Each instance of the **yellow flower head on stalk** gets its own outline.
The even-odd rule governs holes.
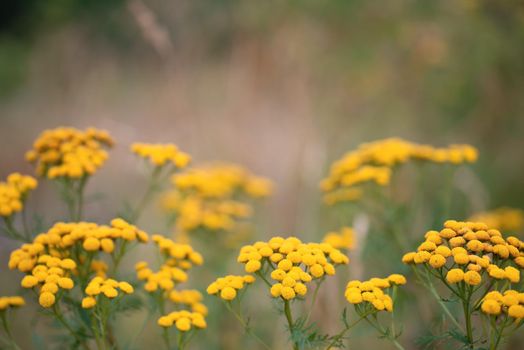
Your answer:
[[[0,216],[4,217],[8,217],[23,210],[23,205],[29,191],[34,190],[37,186],[37,181],[33,177],[22,175],[19,173],[11,173],[5,182],[0,182]]]
[[[22,287],[31,289],[35,288],[39,294],[39,302],[44,307],[51,307],[56,301],[60,290],[69,290],[75,287],[74,279],[80,274],[85,278],[89,277],[95,274],[100,277],[104,276],[108,266],[100,260],[95,259],[99,253],[106,253],[112,255],[114,259],[122,252],[126,244],[134,242],[147,242],[149,236],[143,231],[121,219],[113,219],[110,226],[108,226],[85,222],[73,223],[57,223],[46,232],[35,237],[32,243],[24,244],[18,249],[12,252],[8,263],[9,269],[16,269],[27,274],[21,281]],[[87,269],[83,268],[87,261],[89,264]]]
[[[191,158],[187,153],[181,152],[175,144],[161,144],[139,143],[134,143],[131,147],[131,151],[140,157],[147,159],[150,163],[156,167],[160,167],[165,165],[170,164],[180,169],[185,168],[191,160]]]
[[[210,284],[207,288],[207,293],[211,295],[217,295],[222,299],[226,301],[230,301],[236,298],[239,290],[243,289],[247,285],[251,284],[255,281],[255,277],[248,275],[241,276],[233,275],[227,275],[227,276],[218,278],[218,279]]]
[[[249,273],[261,273],[264,266],[268,266],[270,278],[275,282],[270,289],[270,294],[274,297],[280,297],[286,300],[304,296],[308,289],[306,284],[314,280],[321,279],[324,275],[335,275],[335,266],[349,263],[349,258],[340,251],[327,243],[304,243],[295,237],[284,238],[280,237],[273,237],[267,242],[260,241],[253,244],[242,247],[236,261],[245,264],[245,271]]]
[[[55,303],[56,295],[60,289],[66,290],[70,290],[74,288],[74,283],[71,275],[78,265],[73,260],[68,258],[62,259],[46,254],[38,256],[34,268],[32,268],[31,273],[26,275],[21,282],[21,287],[29,289],[36,289],[39,294],[39,303],[46,308],[50,307]]]
[[[172,180],[174,188],[164,196],[162,203],[166,213],[177,217],[175,232],[193,232],[198,230],[236,232],[241,222],[251,217],[253,210],[249,198],[261,198],[270,195],[272,188],[271,182],[267,179],[256,176],[240,166],[229,164],[217,164],[206,166],[189,168],[183,172],[173,175]]]
[[[15,308],[20,307],[25,305],[25,300],[20,296],[2,296],[4,297],[0,297],[0,312],[5,310],[9,308]]]
[[[145,290],[151,293],[161,290],[165,292],[169,292],[173,290],[177,284],[187,281],[188,275],[186,271],[195,265],[203,265],[203,258],[201,254],[197,252],[188,244],[180,244],[173,241],[160,235],[153,235],[152,239],[158,247],[163,259],[163,262],[159,270],[155,272],[150,268],[148,263],[144,261],[137,263],[135,267],[138,279],[146,282],[144,286]]]
[[[172,290],[169,294],[169,300],[176,305],[186,306],[193,312],[199,313],[205,316],[208,314],[208,310],[206,306],[202,303],[203,297],[201,292],[197,290],[190,289],[186,290]]]
[[[504,238],[499,230],[488,227],[485,223],[475,222],[464,222],[449,220],[444,223],[444,228],[439,231],[428,231],[425,235],[425,241],[420,244],[417,251],[406,253],[401,260],[406,264],[425,265],[429,268],[434,269],[450,284],[461,284],[476,286],[487,280],[506,280],[510,283],[517,284],[520,280],[520,268],[524,268],[524,243],[517,238],[512,236]]]
[[[520,209],[507,207],[502,207],[491,211],[478,213],[474,215],[469,218],[470,221],[478,222],[482,222],[486,223],[490,227],[503,231],[507,231],[516,232],[522,230],[524,227],[524,211]]]
[[[355,246],[355,234],[353,229],[349,227],[343,227],[337,232],[328,232],[324,237],[322,243],[327,243],[333,246],[334,248],[342,250],[352,250]]]
[[[63,127],[44,131],[33,144],[33,149],[26,153],[26,159],[37,166],[36,170],[38,175],[46,177],[50,179],[63,178],[79,179],[95,173],[104,163],[107,159],[108,155],[104,148],[113,146],[113,141],[108,132],[93,128],[89,128],[84,131],[73,128]]]
[[[184,310],[180,311],[175,311],[168,314],[169,315],[161,316],[158,320],[158,325],[165,328],[169,328],[175,326],[178,331],[183,332],[187,332],[193,329],[205,329],[207,326],[204,316],[200,313],[196,312],[191,312]]]
[[[390,138],[369,143],[361,144],[356,150],[349,152],[331,166],[330,175],[321,182],[320,187],[325,194],[324,200],[329,206],[342,201],[352,201],[361,198],[361,185],[368,183],[374,183],[381,186],[389,185],[393,167],[411,160],[456,164],[475,162],[478,156],[476,149],[469,145],[454,145],[444,148],[435,148],[431,146],[418,144],[406,141],[399,138]]]
[[[110,278],[106,279],[97,276],[92,279],[87,286],[84,291],[86,295],[82,300],[82,308],[89,309],[95,307],[100,300],[100,298],[104,297],[110,299],[114,299],[118,297],[120,291],[120,294],[130,294],[134,293],[134,289],[132,285],[124,281],[120,281],[120,282]]]
[[[357,305],[363,305],[363,308],[375,311],[384,311],[393,312],[393,304],[392,291],[395,286],[405,284],[406,280],[404,276],[399,274],[393,274],[386,278],[372,278],[366,281],[354,280],[348,282],[345,292],[345,297],[350,304]]]
[[[508,289],[502,293],[498,291],[492,291],[486,294],[482,300],[481,309],[483,313],[492,316],[497,316],[501,314],[506,314],[510,317],[520,321],[524,318],[524,293],[514,290]]]

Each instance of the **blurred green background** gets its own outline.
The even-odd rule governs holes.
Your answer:
[[[33,172],[22,156],[43,129],[64,125],[80,127],[92,126],[109,130],[118,143],[109,160],[90,186],[92,191],[103,195],[103,204],[89,207],[89,218],[106,222],[116,211],[106,209],[122,205],[122,198],[132,197],[134,187],[143,185],[143,172],[127,149],[132,142],[173,142],[192,155],[196,162],[216,159],[237,162],[275,181],[277,190],[267,205],[266,235],[287,233],[319,238],[316,212],[320,202],[318,183],[332,161],[362,142],[395,135],[412,141],[440,146],[452,143],[470,143],[480,150],[480,160],[458,185],[475,189],[475,211],[502,206],[524,207],[524,3],[520,1],[445,0],[437,1],[398,0],[394,1],[344,0],[267,1],[199,0],[148,1],[138,0],[73,0],[43,1],[27,0],[1,3],[0,19],[0,178],[13,171]],[[43,184],[32,205],[50,217],[62,211],[49,185]],[[12,246],[2,242],[0,256],[3,267]],[[15,291],[4,285],[0,289],[4,293]]]

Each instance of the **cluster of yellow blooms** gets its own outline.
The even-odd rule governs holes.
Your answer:
[[[160,144],[138,143],[134,143],[131,147],[131,151],[140,157],[147,159],[153,166],[160,167],[170,163],[177,168],[185,168],[191,160],[191,158],[187,153],[181,152],[175,144]]]
[[[211,295],[216,295],[219,293],[220,298],[227,301],[230,301],[236,298],[237,294],[237,291],[243,289],[246,284],[250,284],[255,281],[255,277],[248,275],[241,276],[231,275],[226,275],[228,276],[218,278],[218,279],[210,284],[207,289],[207,293]]]
[[[18,296],[11,296],[7,297],[3,296],[5,297],[0,297],[0,312],[7,309],[7,308],[16,307],[20,307],[25,305],[25,301],[22,297]]]
[[[190,308],[192,312],[200,313],[204,316],[208,315],[208,310],[206,306],[202,303],[203,297],[201,292],[197,290],[187,289],[189,290],[172,290],[169,294],[169,300],[173,302],[176,305],[186,306]]]
[[[157,244],[160,251],[163,255],[165,261],[161,266],[159,271],[155,272],[149,268],[148,263],[144,261],[138,262],[135,267],[138,279],[147,281],[144,287],[147,292],[155,292],[160,289],[167,292],[172,290],[176,284],[187,281],[188,277],[186,270],[190,269],[193,265],[200,265],[204,262],[202,256],[189,245],[176,243],[171,240],[160,235],[153,235],[152,239]]]
[[[484,222],[490,227],[503,231],[507,231],[516,232],[522,230],[524,227],[524,211],[520,209],[507,207],[502,207],[491,211],[478,213],[469,218],[470,221],[479,222]]]
[[[125,294],[132,294],[134,291],[134,289],[130,283],[124,281],[120,281],[120,282],[110,278],[106,279],[97,276],[92,279],[89,283],[85,289],[87,296],[82,299],[82,307],[85,309],[89,309],[95,307],[97,304],[97,298],[100,296],[104,296],[110,299],[114,299],[119,295],[118,290]]]
[[[173,175],[172,181],[175,188],[164,196],[163,206],[166,211],[176,217],[176,229],[177,233],[190,232],[200,229],[215,231],[233,231],[239,220],[249,218],[252,214],[252,207],[243,197],[259,198],[268,196],[271,192],[272,185],[270,181],[264,178],[255,176],[240,166],[228,164],[219,164],[208,166],[191,168],[182,173]]]
[[[478,156],[476,149],[469,145],[454,145],[444,148],[435,148],[431,146],[413,143],[397,138],[390,138],[369,143],[361,144],[358,149],[350,152],[334,163],[331,167],[329,176],[321,182],[321,189],[326,193],[324,199],[327,204],[334,204],[340,201],[357,200],[361,194],[357,186],[366,183],[371,182],[384,186],[389,184],[393,166],[414,160],[456,164],[475,162]]]
[[[520,320],[524,319],[524,293],[521,293],[515,290],[505,290],[503,294],[498,291],[491,291],[484,296],[481,309],[485,314],[492,315],[498,315],[502,312],[506,313],[510,317]]]
[[[343,227],[338,231],[327,232],[322,241],[322,243],[327,243],[333,246],[334,248],[342,250],[349,250],[355,248],[355,235],[354,230],[350,227]]]
[[[21,282],[21,287],[31,289],[35,287],[39,287],[39,302],[42,307],[48,308],[54,305],[56,300],[56,295],[59,291],[59,287],[66,290],[71,290],[74,286],[73,280],[69,277],[71,273],[77,266],[76,262],[70,258],[62,259],[47,254],[43,254],[38,257],[36,264],[32,269],[31,274],[26,275]]]
[[[389,312],[393,312],[393,299],[388,293],[393,286],[406,284],[406,279],[403,275],[397,274],[393,274],[386,278],[372,278],[366,281],[353,280],[349,282],[346,287],[345,294],[347,301],[351,304],[357,305],[363,303],[367,303],[377,311],[385,310]]]
[[[424,264],[437,270],[448,283],[452,284],[464,282],[468,285],[479,285],[484,277],[496,280],[505,279],[511,283],[518,283],[520,279],[520,270],[510,265],[513,261],[519,268],[524,268],[524,243],[515,237],[504,238],[498,230],[489,228],[486,224],[475,222],[461,222],[453,220],[449,220],[444,223],[444,228],[440,231],[428,231],[425,236],[425,240],[418,248],[417,252],[409,252],[403,256],[402,261],[407,264]]]
[[[163,316],[158,319],[158,325],[166,328],[174,326],[181,332],[186,332],[190,331],[193,327],[199,329],[205,329],[207,325],[203,315],[197,312],[191,312],[184,310],[171,312],[167,315]]]
[[[0,216],[8,217],[17,212],[20,212],[23,208],[23,204],[27,194],[31,190],[35,189],[37,186],[37,182],[32,176],[25,176],[18,173],[12,173],[7,178],[6,182],[0,182]]]
[[[18,249],[12,252],[8,263],[9,269],[17,269],[28,274],[22,279],[22,286],[26,288],[32,288],[40,284],[40,295],[39,302],[44,307],[51,307],[55,302],[55,296],[59,287],[63,289],[71,289],[75,286],[69,274],[78,274],[77,267],[78,263],[83,264],[90,257],[94,257],[94,253],[101,251],[111,254],[120,240],[124,244],[131,241],[148,242],[148,235],[143,231],[121,219],[115,219],[111,221],[111,226],[99,225],[87,222],[71,223],[57,223],[46,232],[35,237],[32,243],[24,244]],[[100,270],[107,271],[107,266],[102,261],[93,260],[89,266],[94,268],[98,265],[97,269],[89,270],[88,273],[96,272],[100,277]]]
[[[265,263],[271,270],[270,276],[276,283],[272,285],[270,292],[273,297],[281,297],[286,300],[294,299],[297,295],[303,296],[308,292],[305,283],[321,278],[325,275],[334,275],[336,265],[349,263],[349,258],[331,245],[326,243],[303,243],[296,237],[283,238],[279,237],[273,237],[267,242],[259,241],[252,245],[247,245],[241,248],[237,260],[239,262],[245,264],[245,272],[254,273],[262,269]]]
[[[26,159],[31,162],[37,165],[37,174],[51,179],[63,177],[75,179],[79,179],[85,176],[94,174],[104,163],[108,157],[107,153],[103,146],[110,147],[114,144],[110,135],[106,131],[90,128],[84,131],[73,128],[68,128],[62,127],[55,129],[47,130],[42,133],[34,143],[33,149],[26,153]]]

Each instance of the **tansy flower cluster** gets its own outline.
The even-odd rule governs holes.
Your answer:
[[[519,267],[524,267],[524,257],[522,251],[524,243],[515,237],[504,238],[498,230],[489,228],[486,224],[473,222],[460,222],[453,220],[449,220],[444,223],[444,228],[440,231],[428,231],[425,236],[425,241],[419,245],[417,252],[411,252],[404,255],[402,259],[403,263],[419,265],[423,264],[437,270],[439,275],[450,284],[463,283],[474,286],[479,285],[483,278],[498,280],[506,280],[512,283],[518,283],[520,279],[520,270],[510,264],[514,263]]]
[[[33,149],[26,153],[26,159],[37,166],[36,171],[39,176],[44,176],[50,179],[59,178],[64,178],[79,179],[88,175],[94,174],[104,163],[109,156],[103,147],[112,147],[113,141],[109,134],[105,131],[92,128],[83,131],[73,128],[62,127],[44,131],[34,143]]]
[[[134,143],[131,147],[131,151],[140,157],[147,159],[150,163],[156,167],[161,167],[167,164],[170,164],[179,169],[184,168],[189,164],[191,157],[187,153],[181,152],[175,144],[160,144],[138,143]]]
[[[344,250],[350,250],[354,248],[355,244],[355,235],[354,230],[350,227],[343,227],[338,231],[327,232],[322,241],[322,243],[326,243],[332,246],[337,249]]]
[[[200,313],[204,316],[208,315],[208,310],[206,306],[202,303],[203,297],[201,292],[197,290],[191,289],[185,290],[172,290],[169,294],[169,300],[178,306],[188,307],[192,312]]]
[[[508,315],[509,317],[514,318],[519,321],[524,319],[524,293],[509,289],[504,292],[503,294],[498,291],[491,291],[484,296],[481,306],[482,312],[488,315],[496,316],[504,313]]]
[[[328,204],[334,204],[340,201],[355,200],[360,197],[360,185],[367,183],[374,183],[382,186],[389,185],[393,167],[399,164],[414,160],[456,164],[476,162],[477,156],[477,150],[469,145],[452,145],[446,148],[435,148],[431,146],[413,143],[397,138],[390,138],[360,145],[357,150],[349,152],[331,166],[330,175],[321,182],[321,188],[325,193],[324,201]]]
[[[0,182],[0,216],[4,217],[8,217],[18,212],[22,211],[24,202],[28,192],[35,189],[37,186],[37,182],[32,176],[25,176],[18,173],[11,173],[5,182]]]
[[[39,302],[42,307],[48,308],[54,305],[56,300],[56,296],[60,289],[71,290],[74,286],[73,280],[69,277],[78,265],[70,258],[62,259],[45,254],[38,257],[36,264],[32,269],[31,274],[26,275],[21,282],[21,286],[28,289],[37,288],[39,293]]]
[[[146,282],[144,286],[145,290],[149,292],[155,292],[160,289],[167,292],[172,290],[178,284],[187,281],[188,277],[186,270],[190,269],[193,265],[200,265],[204,262],[202,256],[189,245],[176,243],[171,240],[160,235],[153,235],[152,240],[156,243],[164,261],[156,273],[150,268],[148,263],[144,261],[138,262],[135,267],[138,279]]]
[[[113,299],[119,296],[119,291],[124,294],[132,294],[134,291],[134,289],[130,283],[124,281],[120,281],[120,282],[110,278],[106,279],[97,276],[92,279],[89,283],[85,289],[85,293],[87,296],[82,299],[82,308],[87,309],[95,307],[99,298],[104,297],[109,299]]]
[[[251,284],[255,281],[255,277],[248,275],[241,276],[233,275],[227,275],[227,276],[218,278],[218,279],[210,284],[207,289],[207,293],[211,295],[217,295],[222,299],[226,301],[230,301],[236,298],[239,290],[243,289],[247,285]]]
[[[95,252],[102,251],[110,254],[114,252],[117,241],[130,242],[135,241],[144,242],[148,242],[148,235],[143,231],[119,218],[118,218],[111,221],[111,226],[101,225],[87,222],[71,223],[57,223],[46,232],[36,236],[31,244],[25,244],[19,249],[12,252],[9,262],[9,269],[17,269],[23,272],[30,272],[36,264],[40,255],[48,253],[54,257],[73,257],[78,258],[79,251],[72,248],[79,247],[86,252]]]
[[[240,166],[227,164],[219,164],[209,166],[197,167],[188,169],[182,173],[175,174],[172,179],[174,190],[166,194],[163,201],[163,206],[167,213],[176,217],[176,232],[191,232],[200,229],[212,231],[234,231],[239,221],[248,218],[252,215],[252,207],[247,198],[260,198],[268,196],[271,192],[272,185],[270,181],[264,178],[255,176]]]
[[[180,311],[176,311],[172,312],[167,315],[163,316],[158,319],[158,325],[162,327],[168,328],[174,325],[179,331],[184,332],[189,332],[192,328],[201,329],[205,329],[207,325],[203,315],[197,312],[191,312],[184,310]]]
[[[2,296],[4,297],[0,297],[0,312],[10,308],[20,307],[25,305],[25,300],[20,296]]]
[[[406,279],[403,275],[397,274],[393,274],[386,278],[372,278],[366,281],[353,280],[347,283],[345,293],[345,297],[350,304],[356,305],[365,304],[364,309],[372,308],[377,311],[381,311],[385,310],[389,312],[393,312],[393,300],[389,293],[394,286],[403,285],[406,283]]]
[[[270,272],[270,276],[276,283],[272,285],[270,292],[273,297],[281,297],[287,301],[297,296],[303,296],[308,292],[305,284],[315,279],[319,279],[326,275],[335,275],[335,265],[348,264],[349,258],[331,245],[326,243],[303,243],[296,237],[283,238],[279,237],[273,237],[267,242],[259,241],[252,245],[247,245],[241,248],[237,260],[239,262],[245,264],[245,271],[249,273],[259,272],[265,265]]]
[[[524,211],[520,209],[507,207],[502,207],[491,211],[478,213],[469,218],[470,221],[486,223],[489,227],[503,231],[518,232],[524,228]]]

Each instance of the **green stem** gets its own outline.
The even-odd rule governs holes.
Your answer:
[[[463,332],[464,332],[461,324],[457,320],[442,300],[430,279],[426,276],[426,281],[424,281],[418,272],[417,268],[413,266],[413,270],[417,279],[425,288],[429,290],[443,310],[447,315],[454,325]],[[454,293],[456,292],[453,289],[450,290]]]
[[[323,280],[320,280],[316,285],[311,303],[310,308],[308,312],[305,321],[306,326],[314,309],[314,308],[318,294],[319,289],[321,284],[322,284]]]
[[[0,317],[2,321],[3,327],[8,337],[9,343],[13,349],[18,350],[20,350],[20,348],[15,341],[10,329],[6,314],[6,311],[0,311]]]
[[[349,325],[342,331],[334,337],[333,341],[330,343],[326,349],[326,350],[330,350],[333,346],[335,346],[340,339],[344,336],[344,334],[355,326],[361,321],[366,318],[366,317],[372,313],[376,312],[374,311],[363,315],[358,319]]]
[[[289,330],[293,344],[293,348],[294,350],[298,350],[299,348],[297,343],[295,342],[293,342],[292,337],[293,332],[294,324],[291,312],[290,304],[288,300],[284,300],[284,311],[288,324]]]
[[[6,227],[4,229],[11,238],[24,242],[29,242],[27,238],[22,235],[14,226],[12,221],[12,217],[4,217],[4,222]]]
[[[466,334],[469,344],[472,345],[473,343],[473,335],[471,317],[469,301],[470,303],[470,296],[466,297],[468,298],[462,299],[462,300],[464,315],[466,323]]]
[[[270,350],[272,348],[269,346],[251,330],[251,328],[247,323],[241,316],[240,314],[235,311],[232,307],[230,302],[226,302],[225,304],[227,309],[231,312],[243,327],[246,333],[251,336],[258,342],[266,349]]]
[[[149,182],[147,186],[144,194],[140,200],[136,208],[132,212],[129,217],[129,223],[133,224],[137,222],[148,203],[156,191],[158,186],[158,178],[162,170],[162,167],[155,167]]]
[[[52,308],[52,311],[58,321],[68,330],[78,343],[82,345],[85,349],[88,349],[88,347],[78,334],[71,327],[64,318],[57,304],[55,303]]]
[[[76,209],[75,214],[73,220],[76,221],[80,221],[82,218],[84,190],[87,182],[88,177],[87,176],[83,176],[79,184],[75,194],[76,204]]]

